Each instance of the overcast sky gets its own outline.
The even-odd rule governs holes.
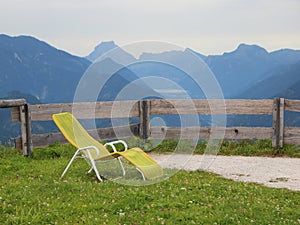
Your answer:
[[[203,54],[218,54],[234,50],[240,43],[257,44],[271,51],[283,48],[289,48],[300,49],[300,0],[174,0],[0,0],[0,33],[11,35],[30,35],[45,41],[58,48],[80,56],[86,56],[93,50],[96,45],[102,41],[114,40],[119,45],[125,45],[131,42],[150,40],[164,41],[191,48]]]

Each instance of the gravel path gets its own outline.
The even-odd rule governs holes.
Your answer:
[[[247,182],[254,182],[266,185],[267,186],[277,188],[287,188],[287,189],[300,191],[300,158],[291,158],[279,157],[275,158],[267,157],[254,157],[232,156],[210,156],[195,155],[191,156],[185,155],[152,154],[151,156],[161,164],[165,168],[175,168],[189,170],[196,170],[200,169],[212,172],[233,180]]]

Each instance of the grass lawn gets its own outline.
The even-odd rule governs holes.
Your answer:
[[[300,224],[300,192],[269,188],[256,184],[230,181],[214,174],[201,171],[190,172],[180,171],[169,179],[155,184],[140,187],[124,185],[108,180],[98,183],[93,173],[85,174],[89,167],[85,161],[77,159],[64,179],[60,180],[60,175],[75,149],[68,145],[62,146],[56,145],[42,150],[38,150],[30,157],[24,157],[15,150],[0,146],[0,224]]]

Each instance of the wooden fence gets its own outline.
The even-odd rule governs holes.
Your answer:
[[[18,149],[22,149],[24,155],[28,155],[31,153],[33,146],[32,148],[31,127],[31,120],[29,108],[29,105],[27,104],[25,99],[17,99],[15,100],[0,100],[0,108],[12,108],[12,111],[14,115],[14,121],[19,121],[21,124],[21,137],[17,139],[19,140]]]
[[[27,126],[30,126],[31,121],[50,121],[53,113],[68,112],[75,112],[71,109],[77,108],[75,116],[80,119],[119,118],[135,117],[139,118],[140,123],[116,128],[123,135],[118,135],[119,138],[125,138],[134,135],[146,139],[150,137],[157,138],[187,138],[199,131],[199,139],[208,139],[212,131],[216,132],[225,130],[225,139],[272,139],[272,143],[274,147],[282,147],[284,143],[291,144],[300,144],[300,127],[284,127],[284,111],[291,111],[300,112],[300,100],[292,100],[280,98],[276,98],[272,100],[192,100],[197,112],[189,107],[189,100],[153,100],[131,101],[107,102],[98,102],[94,103],[88,102],[69,104],[50,104],[30,105],[27,114],[28,119]],[[198,127],[178,127],[150,126],[150,116],[157,114],[162,115],[169,114],[178,114],[183,114],[220,114],[245,115],[268,115],[272,116],[272,127],[201,127],[200,132]],[[24,143],[33,143],[33,147],[43,147],[56,142],[66,142],[61,133],[23,135],[24,130],[22,128],[22,136],[16,139],[16,148],[24,148]],[[90,131],[92,136],[97,136],[104,140],[117,138],[113,128],[102,128]],[[13,107],[12,116],[12,121],[24,121],[20,115],[23,115],[24,111],[22,107]],[[128,105],[132,106],[129,113],[124,113],[124,110],[128,110]],[[28,152],[32,151],[32,145],[28,145],[30,148]],[[30,132],[30,127],[25,130]],[[30,140],[24,140],[24,138],[30,138]],[[115,113],[112,114],[113,107]]]

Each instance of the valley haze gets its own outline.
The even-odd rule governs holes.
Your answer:
[[[172,57],[187,63],[181,51],[171,51],[159,53],[153,53],[145,52],[137,58],[123,50],[114,41],[100,42],[90,54],[83,58],[58,49],[45,42],[30,36],[18,36],[14,37],[3,34],[0,37],[0,87],[0,97],[4,97],[12,91],[17,91],[35,96],[38,100],[44,103],[65,102],[72,102],[75,89],[81,77],[92,62],[105,53],[113,49],[119,49],[118,52],[121,57],[136,61],[143,60],[163,60]],[[239,44],[233,52],[226,52],[220,55],[205,55],[188,48],[183,51],[190,51],[204,61],[216,77],[222,89],[225,98],[252,98],[256,99],[271,98],[278,96],[287,98],[300,99],[300,94],[297,87],[300,81],[299,77],[300,50],[288,49],[281,49],[271,52],[266,51],[263,47],[257,45]],[[173,81],[185,90],[193,98],[205,98],[200,88],[183,72],[168,66],[155,63],[142,64],[138,63],[134,66],[125,67],[115,75],[116,77],[110,89],[106,90],[102,100],[114,100],[113,96],[127,84],[139,78],[153,75],[160,76]],[[160,89],[165,85],[161,84],[160,86],[151,88]],[[112,61],[106,63],[112,66],[116,63]],[[115,89],[113,94],[111,89]]]
[[[0,98],[4,99],[19,98],[25,98],[30,104],[49,103],[68,103],[73,101],[75,91],[79,81],[92,62],[109,50],[118,48],[122,57],[137,61],[137,63],[123,68],[114,74],[102,90],[97,101],[113,101],[121,90],[128,85],[144,77],[155,75],[171,81],[182,89],[170,88],[166,90],[166,83],[153,84],[142,82],[132,88],[138,93],[143,92],[150,96],[167,95],[171,99],[180,99],[187,95],[194,99],[201,99],[205,98],[203,91],[186,73],[171,66],[155,63],[156,59],[163,59],[172,57],[184,63],[189,63],[183,56],[185,51],[191,52],[204,62],[214,74],[222,89],[225,98],[246,99],[270,99],[276,97],[295,99],[300,99],[300,50],[285,48],[270,52],[260,45],[240,43],[235,50],[218,55],[205,55],[190,48],[180,51],[176,50],[159,53],[153,53],[145,52],[137,58],[122,49],[113,40],[100,43],[85,57],[76,56],[52,46],[46,42],[31,36],[11,36],[1,33],[0,38]],[[7,134],[4,139],[18,135],[14,132],[19,132],[19,128],[12,128],[9,121],[9,112],[1,110],[0,125],[2,134]],[[228,120],[230,124],[252,123],[256,119],[235,117]],[[48,126],[34,125],[32,130],[36,133],[51,132],[55,127]],[[113,68],[121,67],[113,59],[102,60],[103,65]],[[263,118],[258,125],[269,125],[270,120]],[[139,60],[148,60],[152,63],[139,63]],[[176,119],[171,118],[169,123],[174,124]],[[293,122],[300,122],[299,115]],[[101,73],[98,78],[101,80]]]

